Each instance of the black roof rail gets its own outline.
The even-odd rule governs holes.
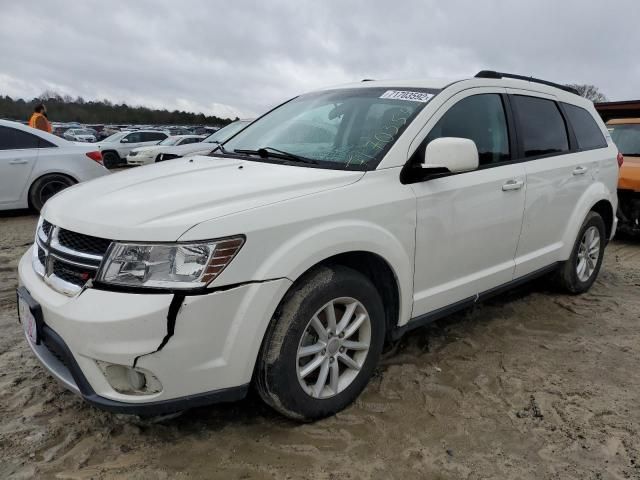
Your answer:
[[[374,79],[366,78],[364,79],[362,79],[361,82],[365,82],[374,81]]]
[[[487,78],[496,79],[507,78],[527,81],[542,84],[563,90],[564,91],[574,94],[579,95],[578,91],[571,87],[564,85],[532,77],[493,71],[483,70],[476,74],[474,78]]]

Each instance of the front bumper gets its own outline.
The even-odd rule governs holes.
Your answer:
[[[128,165],[136,165],[136,166],[149,164],[154,163],[154,159],[153,157],[143,156],[142,155],[130,156],[129,155],[126,157],[126,161]]]
[[[31,252],[27,251],[19,263],[19,281],[41,307],[44,339],[41,345],[35,345],[27,339],[33,352],[43,364],[63,385],[97,406],[116,412],[156,414],[222,401],[236,400],[244,396],[251,378],[264,333],[279,301],[292,283],[286,279],[252,283],[200,295],[178,297],[178,309],[173,309],[174,332],[169,327],[173,294],[141,294],[87,289],[73,297],[67,297],[52,290],[34,272],[31,265]],[[97,362],[137,367],[152,372],[162,384],[162,391],[144,395],[119,393],[111,386]]]

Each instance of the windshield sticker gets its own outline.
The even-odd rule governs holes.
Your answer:
[[[413,101],[424,103],[428,102],[434,95],[429,93],[423,92],[410,91],[394,90],[388,90],[379,97],[380,98],[394,99],[398,100]]]

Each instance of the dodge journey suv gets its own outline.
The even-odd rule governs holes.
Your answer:
[[[18,310],[28,344],[45,367],[68,388],[92,404],[116,412],[154,415],[206,404],[240,399],[253,387],[271,407],[294,419],[311,420],[330,415],[346,407],[363,391],[377,364],[385,341],[399,338],[402,334],[539,275],[553,274],[559,286],[573,294],[588,291],[599,273],[605,246],[616,230],[617,149],[592,104],[566,88],[540,80],[484,71],[472,78],[452,83],[437,82],[368,81],[301,95],[278,106],[229,139],[210,155],[177,159],[76,185],[53,197],[44,205],[33,245],[19,264]]]

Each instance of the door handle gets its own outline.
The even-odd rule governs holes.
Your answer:
[[[15,165],[20,164],[24,164],[28,163],[28,160],[24,159],[17,159],[9,161],[9,164]]]
[[[524,182],[523,180],[511,179],[512,180],[508,180],[504,185],[503,183],[502,190],[505,191],[510,191],[519,190],[524,186]]]
[[[578,166],[573,170],[572,174],[576,176],[585,174],[588,170],[588,168],[583,166]]]

